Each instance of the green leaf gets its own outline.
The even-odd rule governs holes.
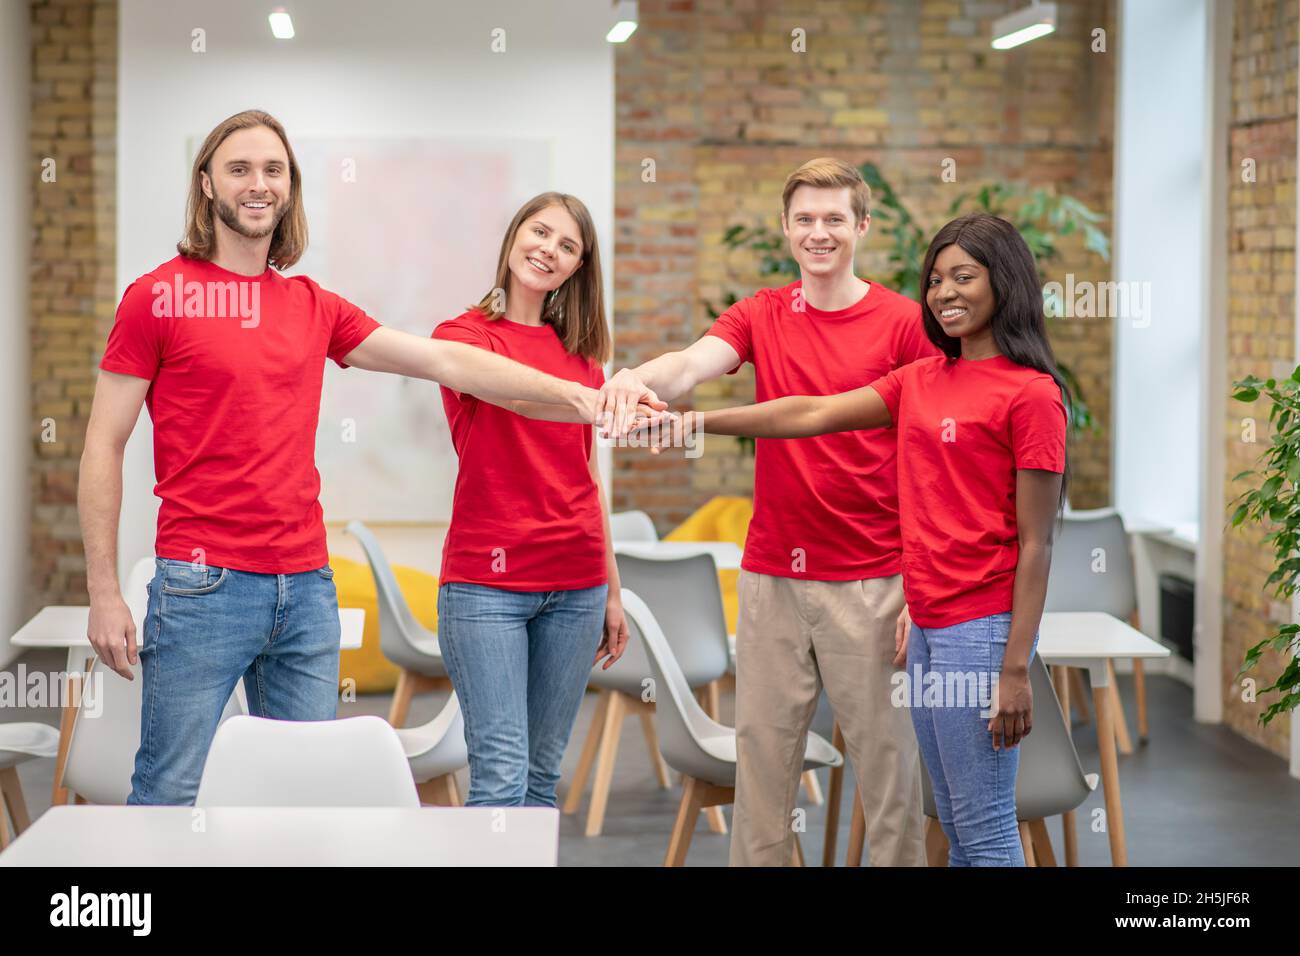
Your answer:
[[[1242,389],[1234,393],[1232,397],[1236,400],[1244,402],[1253,402],[1257,400],[1259,396],[1259,389],[1251,387]]]

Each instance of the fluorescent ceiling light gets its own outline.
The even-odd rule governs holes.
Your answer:
[[[994,22],[992,47],[999,50],[1009,49],[1054,32],[1056,28],[1057,18],[1056,4],[1051,2],[1045,3],[1034,2],[1033,4],[1000,18]]]
[[[620,43],[626,41],[636,30],[638,23],[638,9],[636,0],[617,0],[615,7],[615,23],[606,36],[607,41],[614,43]]]
[[[268,18],[273,36],[278,39],[292,39],[295,35],[293,24],[289,13],[283,8],[278,8],[270,14]]]

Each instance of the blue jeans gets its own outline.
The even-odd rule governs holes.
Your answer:
[[[911,627],[906,670],[912,683],[921,678],[921,691],[911,687],[910,711],[922,757],[930,775],[939,821],[950,843],[949,866],[1025,866],[1016,817],[1015,788],[1021,748],[994,750],[989,725],[992,689],[1001,669],[1009,635],[1011,613],[1001,613],[942,628]],[[1039,642],[1036,634],[1030,660]]]
[[[239,679],[243,678],[252,715],[287,720],[333,720],[337,713],[340,630],[333,570],[329,567],[293,574],[258,574],[157,557],[139,649],[143,685],[140,741],[128,804],[193,805],[208,751],[225,707]]]
[[[515,592],[475,584],[452,582],[440,586],[438,600],[438,636],[443,658],[463,711],[470,770],[469,806],[555,806],[561,764],[603,633],[607,585],[567,591]]]

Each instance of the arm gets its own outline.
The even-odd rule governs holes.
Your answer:
[[[855,390],[826,396],[791,396],[752,405],[700,412],[686,412],[682,426],[683,431],[692,428],[714,434],[746,436],[760,438],[797,438],[858,429],[890,427],[891,421],[889,411],[879,393],[870,385]]]
[[[719,377],[741,363],[739,353],[729,344],[717,336],[705,335],[689,347],[662,355],[636,368],[619,370],[601,389],[597,412],[612,414],[615,435],[624,435],[631,428],[636,404],[641,401],[656,407],[658,399],[671,400],[691,390],[697,383]]]
[[[122,491],[122,468],[124,447],[134,427],[150,384],[150,380],[101,370],[98,377],[80,465],[78,488],[78,510],[84,544],[90,605],[88,636],[99,658],[127,679],[134,679],[128,665],[138,663],[135,623],[121,594],[116,568],[118,531]]]
[[[484,349],[458,342],[422,337],[381,326],[344,357],[345,363],[360,368],[426,379],[498,404],[513,400],[521,400],[565,406],[573,409],[579,422],[595,422],[596,390],[551,376]]]
[[[626,647],[629,636],[621,599],[621,585],[613,545],[609,519],[609,512],[597,461],[597,444],[593,441],[589,459],[589,469],[597,488],[605,534],[608,577],[608,592],[604,632],[593,666],[606,658],[603,669],[607,669],[620,659]]]
[[[1035,469],[1023,469],[1016,472],[1016,503],[1019,553],[1014,582],[1011,627],[997,690],[997,713],[991,718],[988,729],[993,733],[993,748],[1013,747],[1032,730],[1032,698],[1028,675],[1028,661],[1044,608],[1052,545],[1052,526],[1057,513],[1062,477],[1059,473]]]

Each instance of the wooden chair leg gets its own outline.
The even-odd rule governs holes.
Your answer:
[[[458,790],[453,774],[447,774],[419,784],[416,787],[421,803],[434,806],[454,807],[460,805]]]
[[[701,786],[695,777],[685,776],[682,797],[674,824],[664,862],[665,867],[683,867],[689,849],[695,826],[702,808],[699,790]]]
[[[623,721],[627,711],[627,696],[614,690],[610,696],[603,722],[595,777],[585,830],[585,835],[590,837],[600,835],[610,790]]]
[[[1050,673],[1053,685],[1058,698],[1068,731],[1071,723],[1071,706],[1070,681],[1067,668],[1062,665],[1055,665],[1050,668]]]
[[[1133,667],[1137,713],[1138,740],[1144,744],[1148,739],[1149,733],[1146,688],[1145,684],[1144,661],[1140,659],[1133,659]]]
[[[1019,831],[1025,863],[1026,867],[1036,867],[1037,863],[1034,856],[1034,848],[1028,822],[1019,822]]]
[[[599,691],[597,703],[583,748],[561,811],[567,815],[575,814],[579,808],[598,749],[601,731],[612,691],[605,689]]]
[[[388,722],[395,728],[403,727],[407,718],[414,689],[414,679],[416,674],[404,668],[400,671],[388,717]]]
[[[865,843],[865,813],[861,803],[861,794],[855,791],[853,799],[853,809],[845,865],[849,867],[861,867]]]
[[[949,846],[947,838],[939,821],[934,818],[926,817],[924,823],[924,835],[927,866],[932,867],[948,867]]]
[[[838,821],[843,788],[844,764],[830,769],[827,797],[827,805],[822,865],[826,867],[834,867],[838,830]],[[832,734],[832,744],[843,753],[843,736],[838,723],[834,723]]]
[[[1040,819],[1029,822],[1029,830],[1037,865],[1045,867],[1057,867],[1057,862],[1045,821]]]
[[[798,833],[794,834],[792,854],[792,865],[796,867],[802,867],[806,866],[800,840],[799,842]]]
[[[1120,695],[1113,661],[1107,660],[1107,668],[1109,676],[1109,686],[1108,690],[1116,742],[1120,753],[1126,755],[1132,754],[1133,747]]]
[[[653,714],[648,708],[640,712],[640,719],[651,761],[659,784],[662,789],[670,789],[671,783],[669,769],[663,757],[658,744],[657,735],[653,720]]]
[[[1087,689],[1084,684],[1082,673],[1079,669],[1071,667],[1067,669],[1070,688],[1069,695],[1072,699],[1079,712],[1079,723],[1087,723],[1091,721],[1091,716],[1088,699]]]
[[[52,792],[52,805],[64,805],[68,803],[69,792],[62,784],[68,753],[68,748],[74,723],[80,703],[81,673],[70,673],[67,680],[68,698],[61,713],[59,738]]]
[[[3,805],[0,805],[0,851],[8,846],[12,839],[8,817],[4,809]]]
[[[4,805],[8,807],[10,817],[12,817],[15,835],[19,835],[30,826],[31,822],[26,805],[19,778],[16,768],[12,767],[0,771],[0,793],[4,796],[0,807],[0,816],[3,816]]]
[[[89,801],[83,796],[79,794],[74,794],[74,805],[88,805]]]
[[[1065,866],[1070,867],[1078,867],[1077,833],[1075,823],[1075,811],[1068,811],[1062,815],[1063,843],[1065,850]]]
[[[447,775],[447,788],[449,800],[449,806],[458,807],[464,806],[464,802],[455,773]]]
[[[824,801],[819,781],[814,770],[808,770],[803,773],[801,777],[801,782],[810,802],[814,806],[820,806]]]

